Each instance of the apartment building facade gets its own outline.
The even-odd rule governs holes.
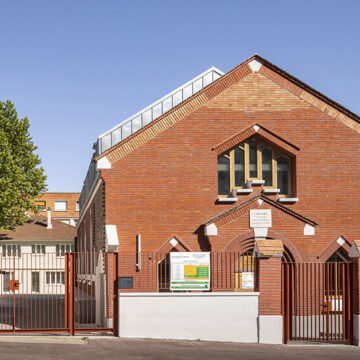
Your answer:
[[[48,218],[40,215],[33,215],[24,224],[20,226],[14,231],[3,231],[0,236],[0,271],[1,275],[0,292],[2,300],[13,294],[13,281],[17,281],[16,295],[32,294],[45,295],[63,295],[65,292],[65,254],[74,251],[76,232],[76,228],[67,224],[55,220],[48,222]]]
[[[74,193],[56,192],[48,192],[39,194],[39,198],[37,201],[39,208],[39,214],[45,216],[49,207],[51,209],[53,218],[54,219],[73,226],[76,226],[79,214],[79,201],[80,193],[72,192]]]

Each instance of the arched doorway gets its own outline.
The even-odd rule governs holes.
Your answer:
[[[293,341],[305,342],[352,343],[352,336],[351,283],[351,263],[344,249],[338,248],[328,258],[317,262],[283,263],[282,279],[284,332],[284,342]]]

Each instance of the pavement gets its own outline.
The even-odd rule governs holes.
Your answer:
[[[260,359],[273,360],[292,359],[305,360],[318,359],[335,360],[360,359],[360,347],[341,345],[278,345],[248,344],[216,342],[137,339],[122,339],[111,337],[77,337],[73,338],[62,336],[43,337],[29,336],[19,337],[18,341],[14,342],[14,338],[7,340],[10,336],[1,336],[0,341],[0,349],[1,359],[11,360],[16,359],[26,360],[30,359],[45,360],[69,359],[84,360],[100,359],[105,360],[140,360],[145,359],[168,360],[177,359],[175,360],[189,359],[200,360],[227,359],[256,360]],[[47,342],[40,342],[39,338],[44,338]]]

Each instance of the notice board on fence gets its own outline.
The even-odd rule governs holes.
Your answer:
[[[191,290],[201,290],[210,291],[210,252],[170,252],[170,290],[178,291]]]

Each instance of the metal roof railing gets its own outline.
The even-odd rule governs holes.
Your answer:
[[[123,121],[111,129],[102,134],[98,137],[96,149],[96,155],[99,155],[147,125],[182,102],[208,85],[223,75],[224,73],[214,67],[212,67],[207,70],[193,79],[179,87],[173,91],[127,119]]]
[[[98,175],[94,158],[128,137],[147,125],[176,106],[214,81],[221,77],[224,73],[216,68],[212,67],[207,70],[150,105],[99,136],[97,140],[95,152],[92,157],[80,196],[80,210],[81,210],[87,198]]]

